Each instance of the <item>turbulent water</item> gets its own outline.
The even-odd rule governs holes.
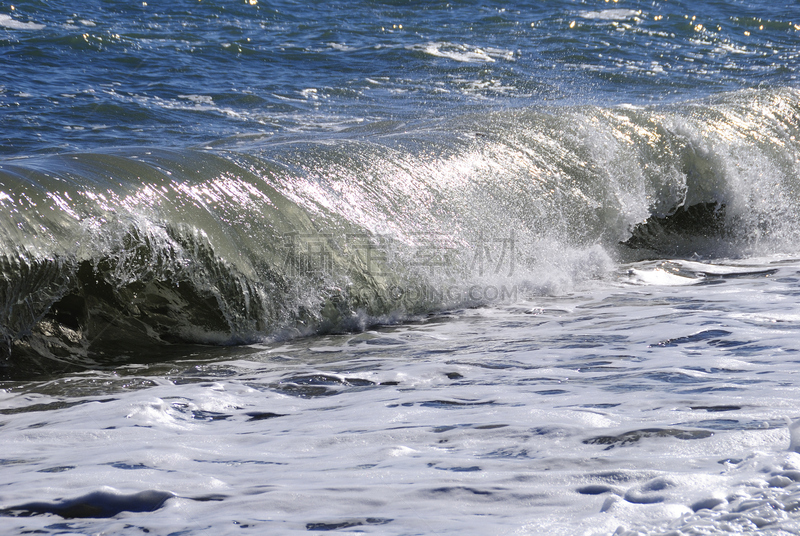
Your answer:
[[[333,531],[384,534],[800,534],[800,438],[796,372],[800,342],[800,92],[796,72],[800,10],[794,3],[718,2],[540,2],[514,6],[472,2],[220,2],[126,3],[113,0],[72,6],[62,2],[0,4],[0,341],[1,525],[6,533],[242,534]]]

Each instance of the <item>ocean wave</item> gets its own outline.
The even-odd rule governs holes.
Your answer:
[[[713,258],[795,252],[800,229],[796,220],[800,91],[786,88],[725,94],[709,100],[654,107],[538,107],[484,115],[464,115],[445,123],[398,124],[314,137],[308,135],[211,150],[134,148],[5,160],[0,165],[0,315],[4,352],[9,364],[36,362],[66,367],[97,365],[183,344],[234,344],[327,331],[350,330],[442,309],[570,291],[590,282],[614,277],[616,263],[664,258]]]

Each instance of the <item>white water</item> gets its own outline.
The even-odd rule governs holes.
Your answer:
[[[159,489],[179,495],[154,512],[123,512],[109,519],[63,519],[57,516],[0,517],[0,531],[7,535],[35,529],[44,534],[286,534],[330,530],[376,534],[613,534],[800,533],[800,454],[786,422],[800,418],[798,262],[761,260],[709,267],[699,263],[643,263],[623,269],[618,276],[564,296],[432,316],[418,322],[364,332],[242,348],[214,349],[191,360],[86,372],[40,382],[6,383],[0,402],[2,465],[1,507],[77,497],[109,487],[123,494]],[[220,501],[191,500],[212,495]]]

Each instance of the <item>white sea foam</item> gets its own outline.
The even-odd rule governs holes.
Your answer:
[[[741,274],[714,285],[603,286],[558,297],[538,297],[529,302],[440,314],[417,324],[228,350],[190,360],[86,372],[1,393],[6,488],[1,506],[83,496],[111,485],[123,495],[155,488],[177,494],[154,512],[123,512],[111,519],[70,520],[71,531],[109,533],[128,523],[155,532],[172,531],[238,533],[241,526],[290,534],[347,527],[380,534],[481,534],[505,532],[568,535],[735,533],[770,530],[793,534],[800,528],[796,507],[800,487],[796,362],[798,322],[789,318],[779,330],[766,329],[761,320],[792,294],[796,264],[782,262],[774,277]],[[56,531],[52,517],[3,518],[7,530]],[[689,262],[683,268],[712,274],[714,266]],[[210,493],[221,499],[210,503],[194,500]]]
[[[188,100],[197,104],[208,105],[213,105],[213,99],[211,96],[203,95],[178,95],[179,98]]]
[[[0,27],[3,27],[11,29],[26,30],[40,30],[46,27],[45,25],[31,22],[23,22],[13,18],[10,15],[0,14]]]
[[[619,21],[627,20],[641,15],[641,11],[628,9],[605,9],[607,10],[593,11],[586,11],[580,12],[580,16],[585,19]]]
[[[423,45],[412,45],[406,48],[421,51],[432,56],[447,58],[455,61],[469,63],[477,62],[490,63],[494,62],[499,59],[506,60],[512,60],[514,56],[513,51],[494,48],[484,48],[476,47],[464,44],[457,44],[446,42],[430,42]]]

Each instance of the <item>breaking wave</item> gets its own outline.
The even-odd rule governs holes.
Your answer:
[[[786,89],[740,91],[701,101],[650,107],[538,107],[481,115],[465,115],[440,123],[374,124],[330,135],[263,142],[220,141],[214,148],[174,150],[135,147],[88,153],[9,159],[0,163],[0,308],[3,351],[9,371],[96,366],[189,344],[235,344],[328,331],[350,330],[443,309],[573,290],[590,281],[613,278],[619,264],[646,259],[739,257],[794,252],[798,239],[800,90]]]

